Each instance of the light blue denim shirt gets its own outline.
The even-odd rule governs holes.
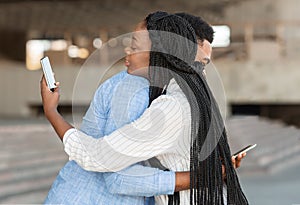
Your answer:
[[[162,171],[155,168],[145,167],[140,164],[136,164],[116,173],[110,172],[102,173],[85,171],[74,161],[69,161],[60,171],[50,190],[44,204],[58,204],[83,205],[87,204],[110,205],[143,205],[148,203],[149,199],[144,198],[156,195],[165,195],[174,193],[175,183],[175,173]],[[149,97],[148,91],[149,85],[146,79],[128,74],[125,70],[104,82],[97,90],[89,108],[83,120],[80,130],[95,138],[98,138],[109,134],[118,128],[140,117],[148,105]]]

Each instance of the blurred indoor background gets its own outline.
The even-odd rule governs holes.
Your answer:
[[[202,17],[214,26],[215,32],[212,61],[222,80],[226,98],[226,123],[233,152],[249,144],[258,144],[257,148],[249,152],[238,172],[242,185],[251,204],[266,205],[300,204],[299,192],[300,188],[300,149],[300,93],[297,88],[300,84],[300,12],[300,0],[163,0],[51,0],[0,0],[0,140],[1,144],[0,155],[0,204],[38,204],[42,203],[56,175],[67,159],[63,151],[61,143],[43,116],[42,106],[39,91],[39,83],[41,75],[40,59],[45,55],[49,56],[56,78],[62,84],[60,112],[72,121],[72,115],[82,116],[89,104],[94,90],[88,88],[95,86],[88,83],[81,88],[84,92],[73,101],[74,86],[80,70],[89,57],[105,44],[107,51],[101,52],[99,59],[103,62],[108,62],[129,43],[127,38],[115,38],[132,31],[135,25],[149,13],[158,10],[173,12],[188,12]],[[120,59],[103,79],[125,68]],[[106,68],[96,67],[89,70],[89,76],[96,76]]]

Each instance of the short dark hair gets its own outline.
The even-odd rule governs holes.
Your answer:
[[[195,16],[187,13],[181,12],[183,13],[176,13],[174,14],[183,18],[188,21],[193,28],[198,39],[200,39],[201,41],[208,40],[211,44],[214,38],[214,31],[211,25],[208,24],[205,20],[198,16]]]

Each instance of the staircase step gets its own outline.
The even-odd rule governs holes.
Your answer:
[[[276,170],[280,170],[285,166],[299,163],[299,160],[295,160],[294,157],[300,154],[300,129],[292,126],[288,126],[279,121],[274,121],[257,117],[239,116],[228,119],[227,123],[227,127],[229,135],[229,141],[231,148],[234,152],[249,144],[257,144],[257,147],[253,151],[249,151],[239,170],[242,173],[251,173],[255,174],[259,172],[268,172]]]

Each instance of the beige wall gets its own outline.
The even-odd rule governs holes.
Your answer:
[[[222,78],[225,89],[228,102],[241,103],[252,103],[256,104],[265,103],[275,104],[280,103],[286,104],[293,103],[300,103],[300,94],[299,90],[300,84],[300,70],[299,68],[300,60],[296,61],[283,61],[285,62],[276,61],[264,63],[258,62],[237,62],[233,63],[225,60],[214,62]]]
[[[279,61],[259,62],[235,62],[224,59],[213,62],[220,75],[225,91],[225,96],[228,102],[235,103],[300,103],[300,94],[299,90],[300,84],[300,71],[299,67],[300,61],[291,61],[283,62]],[[39,93],[39,83],[41,75],[41,71],[29,71],[21,64],[1,63],[0,70],[1,79],[0,84],[1,101],[0,102],[0,116],[30,116],[32,113],[28,106],[32,105],[41,105],[41,101]],[[101,77],[99,70],[95,68],[80,72],[80,79],[86,79],[83,86],[77,87],[75,94],[73,90],[80,67],[67,67],[63,68],[55,68],[55,75],[57,80],[61,82],[61,104],[72,105],[73,98],[76,105],[88,105],[91,99]],[[108,74],[106,73],[104,79],[118,71],[111,70]],[[214,86],[213,81],[210,85]]]
[[[39,93],[39,83],[41,76],[41,71],[28,71],[23,64],[16,63],[0,62],[0,77],[1,75],[0,87],[1,98],[0,105],[0,116],[27,116],[31,114],[29,107],[32,104],[37,104],[41,102],[41,99]],[[64,88],[62,98],[62,102],[70,98],[72,93],[72,86],[76,73],[74,72],[67,72],[71,69],[62,69],[59,71],[54,71],[57,72],[57,76],[61,76],[61,78],[66,79],[66,83],[64,83]],[[78,69],[74,68],[75,71]]]
[[[1,95],[0,106],[0,116],[15,116],[19,117],[21,116],[26,117],[34,114],[30,108],[31,105],[41,105],[41,100],[40,95],[39,84],[42,74],[42,70],[32,71],[27,70],[24,64],[4,61],[0,61],[0,91]],[[84,66],[84,70],[79,66],[52,66],[55,73],[55,77],[57,81],[61,82],[61,91],[60,104],[65,105],[72,105],[73,102],[76,105],[88,105],[98,85],[113,74],[120,71],[125,68],[122,66],[117,66],[108,70],[99,68],[96,66]],[[76,86],[76,90],[74,90],[74,86]]]

